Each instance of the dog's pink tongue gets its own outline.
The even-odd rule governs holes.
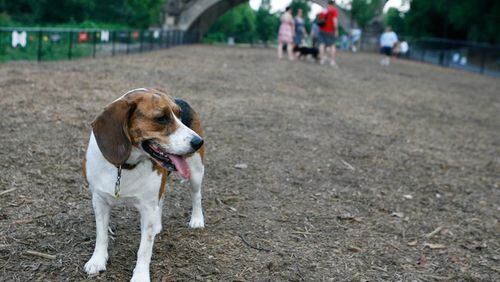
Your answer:
[[[172,161],[178,172],[184,179],[189,179],[190,176],[190,172],[189,167],[185,159],[179,156],[173,155],[169,155],[170,160]]]

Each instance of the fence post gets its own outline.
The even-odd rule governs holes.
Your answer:
[[[162,44],[163,34],[163,30],[161,30],[159,34],[159,44],[158,42],[159,49],[162,49]]]
[[[166,46],[168,49],[171,45],[171,30],[167,30],[166,42]]]
[[[150,51],[153,50],[153,44],[154,36],[153,38],[154,32],[153,33],[149,32],[150,40]]]
[[[39,30],[38,35],[39,35],[38,38],[38,45],[37,58],[38,62],[41,62],[42,58],[42,41],[43,31],[41,30]]]
[[[167,42],[168,36],[167,38],[168,32],[166,31],[161,32],[163,33],[163,48],[166,48],[167,46],[168,40]]]
[[[485,70],[486,54],[486,48],[484,47],[482,48],[480,49],[482,49],[481,56],[481,62],[480,73],[483,74],[484,74]]]
[[[68,55],[68,59],[71,60],[72,58],[72,53],[73,37],[73,31],[70,31],[69,34],[69,40]]]
[[[426,45],[422,44],[422,52],[421,61],[424,62],[425,62],[425,55],[426,51],[425,46]]]
[[[143,32],[141,29],[140,34],[140,53],[144,52],[143,51]]]
[[[127,37],[126,52],[127,56],[129,53],[129,49],[130,49],[129,47],[131,39],[131,33],[129,30],[128,33]]]
[[[96,47],[97,35],[97,31],[94,31],[93,36],[93,58],[97,57],[96,56]]]
[[[115,53],[115,43],[116,35],[116,31],[112,31],[112,57],[114,57]]]

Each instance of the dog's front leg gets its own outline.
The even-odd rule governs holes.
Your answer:
[[[158,224],[161,224],[161,219],[159,222],[158,217],[161,216],[160,205],[154,205],[148,206],[139,206],[138,209],[140,213],[141,221],[141,239],[139,249],[137,255],[137,260],[132,279],[130,280],[133,282],[139,282],[150,281],[149,265],[151,260],[152,252],[153,245],[155,236],[159,230]]]
[[[202,182],[204,174],[204,166],[201,159],[199,153],[195,153],[192,157],[188,158],[187,161],[191,171],[190,181],[191,187],[191,193],[192,207],[191,218],[189,224],[189,228],[204,228],[204,218],[202,206],[202,199],[201,190]]]
[[[84,270],[89,274],[96,274],[100,272],[98,271],[106,270],[106,263],[108,259],[108,231],[110,212],[111,206],[98,195],[94,193],[92,197],[92,202],[95,215],[96,227],[96,239],[95,248],[93,254],[91,258],[85,265]]]

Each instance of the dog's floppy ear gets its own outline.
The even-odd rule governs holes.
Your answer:
[[[131,150],[131,142],[128,130],[128,121],[134,107],[136,106],[126,101],[121,99],[120,99],[107,106],[104,110],[92,123],[93,132],[100,150],[105,158],[111,163],[117,166],[124,164],[129,157]]]

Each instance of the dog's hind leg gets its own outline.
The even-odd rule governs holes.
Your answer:
[[[201,201],[202,199],[201,190],[202,182],[204,174],[204,166],[201,157],[199,153],[195,153],[195,154],[187,159],[188,164],[190,168],[191,174],[190,178],[191,192],[192,207],[191,218],[189,224],[190,228],[204,228],[204,219]]]
[[[110,212],[111,206],[98,195],[94,194],[92,198],[92,202],[95,215],[96,227],[96,239],[95,248],[92,256],[90,260],[86,263],[84,267],[85,271],[89,274],[96,274],[100,272],[98,271],[106,270],[106,263],[108,259],[108,231]]]

